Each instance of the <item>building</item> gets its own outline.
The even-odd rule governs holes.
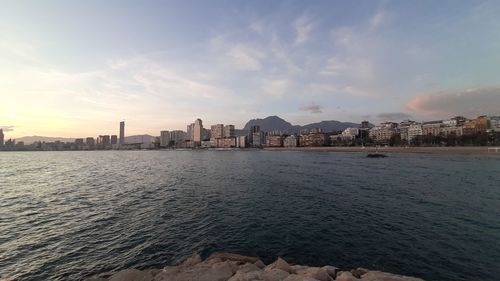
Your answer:
[[[110,135],[100,135],[97,140],[97,144],[98,148],[103,149],[107,149],[111,147]]]
[[[389,122],[385,122],[383,123],[382,123],[378,126],[374,127],[369,130],[369,137],[374,141],[380,143],[386,143],[395,135],[397,131],[396,128],[398,124],[397,123]]]
[[[423,135],[422,126],[421,124],[417,123],[409,125],[407,134],[408,136],[408,140],[411,141],[418,137]]]
[[[4,136],[3,129],[0,129],[0,147],[4,145]]]
[[[170,140],[171,140],[170,136],[170,132],[168,131],[161,131],[160,134],[160,147],[165,148],[170,146]]]
[[[266,143],[268,147],[282,147],[283,145],[283,137],[278,135],[279,136],[274,135],[276,136],[268,136],[266,140]]]
[[[235,137],[235,126],[233,125],[228,125],[224,126],[224,137],[226,138],[230,138]]]
[[[431,135],[434,136],[439,136],[441,131],[441,127],[444,126],[442,120],[440,120],[436,121],[424,122],[422,125],[422,135],[427,136]]]
[[[489,121],[488,130],[494,132],[500,132],[500,116],[491,116],[490,118],[489,116]],[[1,138],[1,133],[0,136]]]
[[[263,132],[259,131],[251,134],[252,136],[252,141],[251,143],[252,147],[262,147],[265,143],[265,137]]]
[[[359,135],[360,131],[360,128],[355,128],[349,127],[351,128],[347,128],[342,132],[341,136],[342,140],[352,140],[356,139]]]
[[[125,122],[123,121],[121,121],[120,124],[119,142],[120,145],[123,145],[125,142]]]
[[[173,147],[183,147],[187,138],[187,133],[181,130],[175,130],[170,132],[170,141]]]
[[[187,125],[187,131],[186,140],[189,141],[193,141],[194,139],[194,123],[190,123],[192,124]]]
[[[485,116],[480,116],[475,119],[465,121],[463,125],[463,134],[466,135],[470,135],[474,134],[483,133],[487,131],[488,129],[488,118]]]
[[[95,139],[92,137],[87,137],[86,140],[86,142],[85,142],[88,148],[90,149],[94,149],[95,147]]]
[[[222,124],[211,125],[211,138],[214,139],[220,139],[224,137],[224,125]]]
[[[328,140],[327,134],[323,133],[311,133],[307,134],[304,134],[300,136],[300,146],[310,147],[317,146],[323,146],[327,145],[327,138]]]
[[[247,137],[245,136],[241,136],[237,137],[237,147],[242,148],[246,148],[247,146]]]
[[[440,135],[445,137],[450,135],[461,136],[463,135],[463,127],[461,126],[444,126],[440,128]]]
[[[111,145],[117,145],[118,143],[118,139],[117,135],[112,135],[110,139],[111,143]]]
[[[194,124],[193,133],[193,141],[195,146],[200,146],[203,139],[203,127],[202,120],[198,118],[195,122]]]
[[[284,139],[283,144],[286,147],[295,147],[299,146],[299,138],[295,135],[290,135]]]

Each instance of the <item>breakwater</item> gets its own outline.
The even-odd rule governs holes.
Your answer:
[[[329,265],[317,267],[318,266],[292,265],[281,258],[266,266],[259,258],[227,253],[216,253],[211,255],[203,261],[198,253],[176,266],[167,266],[161,269],[151,269],[143,270],[129,269],[123,270],[114,274],[109,277],[91,277],[84,281],[334,281],[415,281],[423,281],[423,279],[399,275],[378,271],[373,271],[363,268],[359,268],[348,270],[341,270],[334,266]]]

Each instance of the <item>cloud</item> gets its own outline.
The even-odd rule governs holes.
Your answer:
[[[446,118],[458,115],[463,115],[471,117],[475,117],[481,115],[500,115],[500,87],[491,87],[487,88],[483,88],[467,89],[455,92],[449,91],[434,93],[421,94],[414,97],[405,105],[405,108],[423,116],[435,118]]]
[[[393,112],[391,113],[381,113],[377,115],[377,118],[382,120],[389,121],[399,121],[412,118],[412,116],[408,114],[400,112]]]
[[[276,96],[278,97],[283,96],[288,89],[291,83],[289,80],[283,79],[275,79],[273,80],[269,80],[264,82],[263,91],[268,94],[272,96]]]
[[[374,14],[370,20],[369,24],[371,29],[375,29],[382,25],[386,22],[388,21],[388,16],[386,12],[382,10],[379,10],[378,12]]]
[[[0,126],[0,129],[4,130],[2,131],[5,132],[14,131],[14,126]]]
[[[296,32],[295,43],[295,45],[299,45],[305,43],[309,38],[310,34],[314,28],[314,23],[306,16],[304,15],[300,17],[294,22],[294,27]]]
[[[302,111],[304,111],[312,113],[322,113],[321,106],[313,102],[309,103],[311,104],[301,106],[299,109]]]

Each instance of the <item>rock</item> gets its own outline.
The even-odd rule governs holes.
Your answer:
[[[283,280],[284,281],[319,281],[316,279],[304,276],[294,275],[296,274],[290,274],[288,277]]]
[[[328,274],[329,274],[331,278],[332,276],[332,279],[335,279],[337,275],[337,273],[339,270],[339,269],[333,266],[328,265],[326,266],[321,267],[324,268]]]
[[[266,265],[259,259],[260,260],[257,260],[254,264],[260,268],[262,269],[265,268]]]
[[[263,269],[266,271],[273,269],[280,269],[289,273],[292,273],[292,269],[288,263],[286,261],[279,257],[275,262],[265,267],[267,268]]]
[[[100,277],[91,277],[89,278],[83,280],[85,281],[107,281],[108,279]]]
[[[346,271],[339,271],[335,280],[338,281],[356,281],[360,279],[358,279],[351,274],[353,273]]]
[[[246,272],[256,271],[260,271],[261,269],[259,267],[252,263],[246,263],[246,264],[239,266],[237,272],[248,273]]]
[[[289,273],[280,269],[270,269],[263,272],[262,277],[264,281],[279,281],[283,280],[288,277]]]
[[[263,280],[262,277],[262,272],[259,268],[259,270],[256,270],[248,272],[238,271],[235,275],[231,277],[228,281],[252,281]]]
[[[308,266],[300,265],[293,265],[292,267],[291,265],[292,273],[295,273],[300,270],[308,268]]]
[[[211,255],[206,259],[209,260],[214,258],[218,258],[222,260],[223,261],[227,260],[244,262],[245,263],[254,263],[258,261],[259,259],[256,257],[243,256],[243,255],[227,253],[215,253]]]
[[[353,273],[351,274],[357,278],[361,278],[361,276],[365,274],[370,271],[369,270],[364,268],[358,267],[360,268],[354,269],[353,269],[349,272]]]
[[[179,265],[185,267],[193,266],[197,264],[202,262],[201,256],[198,254],[194,254],[194,255],[188,258]]]
[[[361,280],[366,281],[423,281],[423,279],[418,278],[399,275],[384,272],[378,271],[370,271],[364,274],[363,273]]]
[[[119,272],[111,276],[112,277],[108,280],[111,281],[151,281],[154,279],[153,278],[149,273],[134,269],[128,269]]]
[[[313,278],[322,281],[333,281],[334,279],[330,276],[325,268],[321,267],[305,267],[307,268],[300,269],[296,271],[296,275],[303,276]]]

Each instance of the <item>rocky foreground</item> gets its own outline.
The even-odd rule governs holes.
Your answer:
[[[424,281],[418,278],[404,276],[378,271],[372,271],[362,268],[353,269],[349,271],[342,271],[333,266],[314,267],[299,265],[291,265],[281,258],[266,266],[259,258],[226,253],[215,253],[203,261],[199,255],[195,255],[189,258],[182,263],[176,266],[167,266],[162,269],[153,269],[143,270],[129,269],[118,272],[108,278],[94,277],[85,281],[227,281],[282,281],[330,281],[334,280],[343,281],[355,281],[359,280],[368,281]]]

